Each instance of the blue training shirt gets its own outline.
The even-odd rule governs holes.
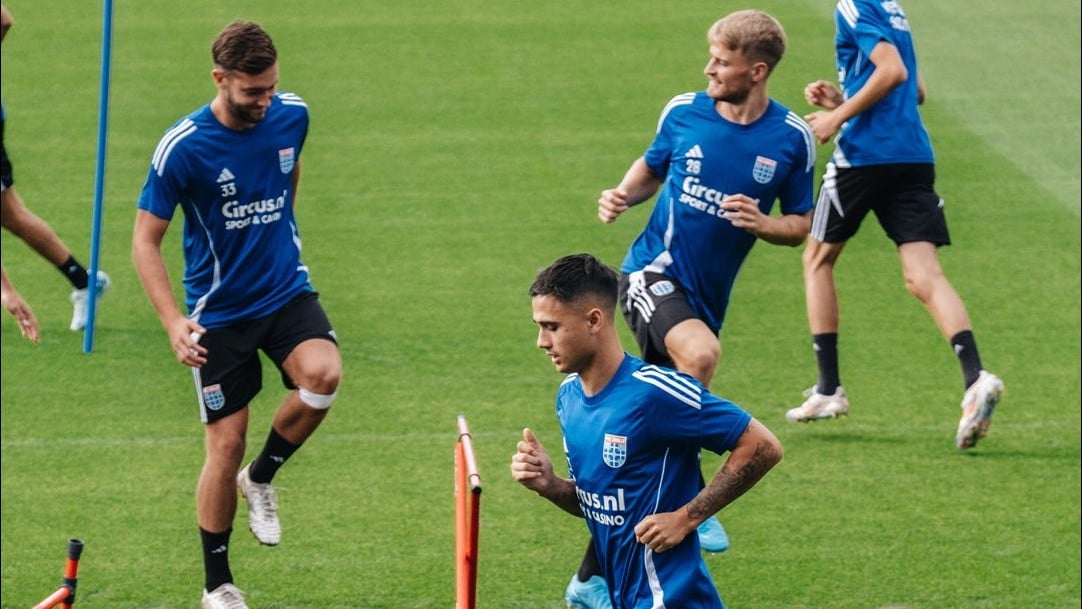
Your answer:
[[[782,214],[802,214],[812,209],[816,142],[807,123],[773,99],[762,117],[747,126],[733,123],[719,115],[712,98],[703,91],[674,96],[662,112],[654,140],[643,158],[654,173],[665,177],[647,224],[632,244],[620,268],[626,273],[644,270],[672,277],[683,287],[696,314],[716,335],[721,329],[735,277],[757,238],[742,228],[736,228],[721,215],[720,201],[729,194],[743,194],[758,200],[761,211],[769,215],[776,199],[780,201]]]
[[[918,109],[918,66],[909,23],[900,4],[895,0],[884,2],[868,0],[839,0],[835,10],[836,33],[835,46],[839,82],[846,100],[856,94],[867,82],[875,68],[870,58],[873,49],[882,40],[895,46],[908,72],[908,78],[871,107],[847,121],[836,138],[832,163],[841,168],[886,164],[907,163],[933,164],[934,160],[933,148]]]
[[[300,260],[301,243],[294,216],[293,176],[307,133],[309,118],[305,101],[292,93],[277,93],[262,120],[244,131],[227,128],[215,118],[208,104],[172,125],[157,145],[137,208],[170,221],[179,203],[184,215],[183,245],[185,261],[184,285],[189,316],[210,329],[270,315],[302,292],[312,290],[307,267]]]
[[[610,585],[615,609],[721,609],[723,605],[700,552],[698,537],[693,531],[679,546],[657,554],[635,540],[634,527],[649,514],[675,511],[696,496],[700,489],[700,447],[720,454],[731,449],[745,430],[752,416],[732,403],[710,393],[691,376],[647,363],[627,354],[618,371],[605,388],[594,396],[586,397],[577,374],[570,374],[557,393],[556,413],[564,434],[564,446],[571,476],[575,481],[579,502],[592,535],[603,574]]]

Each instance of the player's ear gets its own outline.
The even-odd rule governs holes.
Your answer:
[[[597,307],[590,307],[586,313],[586,320],[590,328],[590,332],[598,332],[603,325],[605,320],[605,315],[601,308]]]
[[[223,85],[226,75],[226,71],[218,67],[214,67],[211,72],[212,78],[216,86],[220,87]]]
[[[770,67],[764,62],[756,62],[752,67],[752,78],[757,82],[761,82],[766,80],[770,73]]]

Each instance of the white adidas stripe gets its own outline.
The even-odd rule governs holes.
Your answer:
[[[156,170],[158,175],[162,175],[164,166],[169,154],[175,146],[178,141],[196,131],[196,127],[194,123],[191,119],[185,119],[165,133],[155,150],[152,160],[152,167]]]

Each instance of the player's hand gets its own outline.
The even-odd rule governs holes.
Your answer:
[[[621,214],[629,208],[627,199],[628,193],[621,189],[615,188],[602,191],[601,195],[598,200],[598,216],[601,221],[605,223],[612,223]]]
[[[511,460],[511,473],[513,478],[522,485],[543,495],[553,483],[555,477],[551,461],[547,452],[530,428],[524,428],[523,433],[523,439],[517,443],[516,451]]]
[[[12,290],[10,294],[6,292],[3,301],[3,306],[11,315],[15,320],[22,335],[27,339],[36,344],[40,342],[39,327],[38,322],[31,308],[21,296]]]
[[[730,221],[735,227],[744,229],[754,235],[759,235],[767,218],[758,207],[759,201],[742,194],[733,194],[725,197],[721,202],[722,216]]]
[[[809,104],[831,110],[841,104],[843,100],[843,96],[840,90],[833,84],[823,80],[818,80],[810,83],[805,87],[804,92],[805,99]]]
[[[636,540],[657,553],[666,551],[680,544],[696,527],[692,525],[685,510],[681,509],[675,512],[666,512],[654,514],[646,517],[635,527]]]
[[[168,331],[173,352],[180,363],[197,369],[207,362],[206,355],[208,351],[205,347],[199,344],[199,339],[206,330],[195,321],[187,318],[182,317],[170,324]]]
[[[804,119],[811,127],[818,143],[823,144],[830,140],[838,131],[840,127],[836,122],[833,112],[823,111],[816,111],[805,116]]]

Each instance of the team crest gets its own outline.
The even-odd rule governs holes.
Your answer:
[[[654,283],[649,286],[649,290],[656,296],[661,297],[671,294],[675,291],[675,286],[671,281],[663,280]]]
[[[288,174],[293,170],[295,163],[295,151],[293,147],[289,147],[278,151],[280,171],[284,174]]]
[[[215,411],[219,410],[225,405],[225,398],[220,384],[216,384],[202,389],[203,399],[203,403],[207,409]]]
[[[769,182],[773,177],[778,163],[774,160],[757,155],[753,173],[753,177],[758,183],[765,184]]]
[[[605,464],[611,468],[619,468],[625,463],[627,456],[627,437],[609,434],[605,434],[603,450],[603,460]]]

